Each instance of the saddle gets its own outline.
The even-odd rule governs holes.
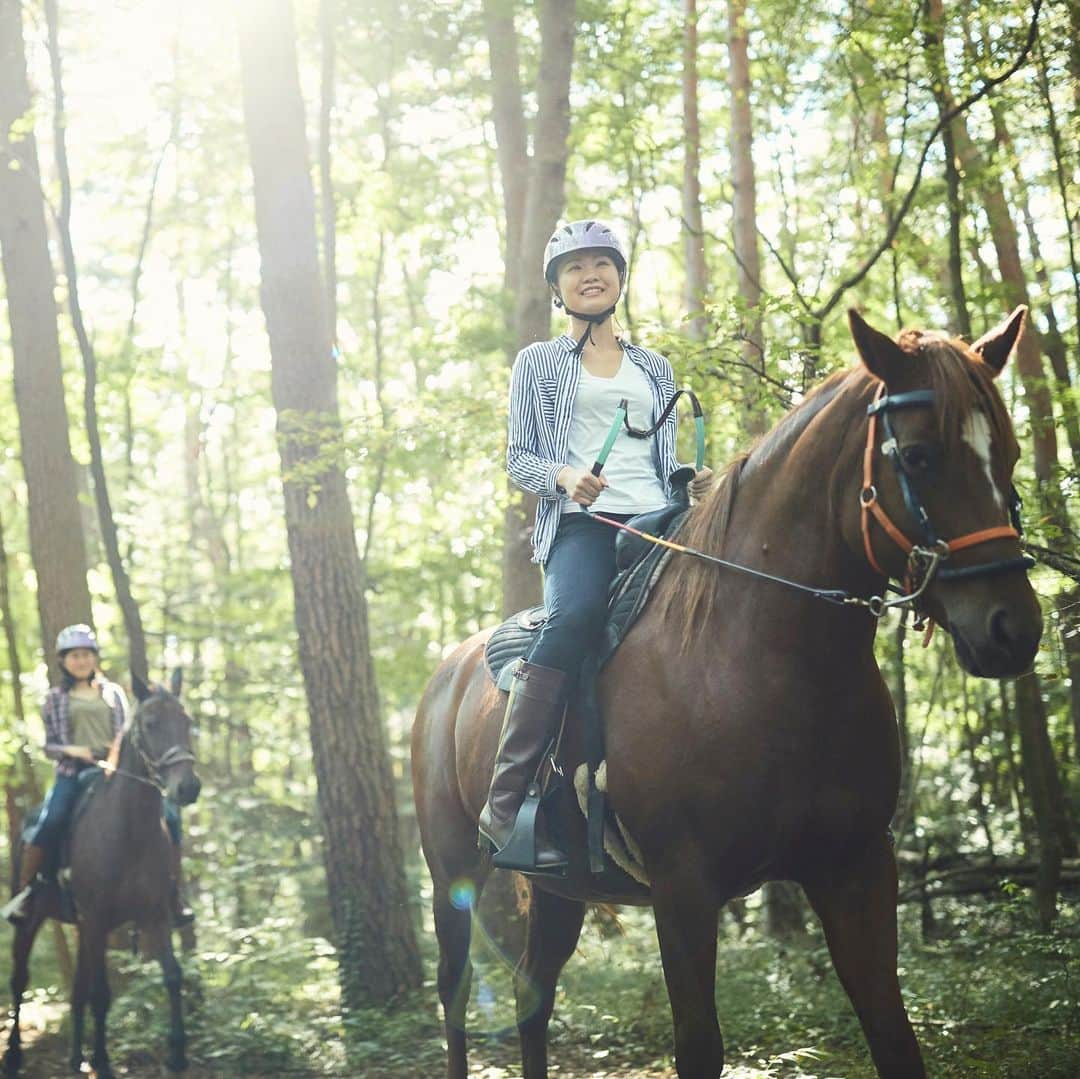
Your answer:
[[[597,651],[584,660],[575,711],[582,717],[588,779],[587,790],[579,792],[587,819],[590,872],[599,875],[605,871],[604,844],[606,805],[605,783],[595,781],[604,760],[603,730],[596,695],[597,672],[608,662],[639,617],[672,556],[672,550],[620,530],[616,543],[616,563],[619,570],[609,592],[607,622]],[[508,618],[491,635],[485,649],[485,663],[489,675],[499,689],[509,692],[514,673],[548,616],[543,606],[535,606]],[[672,476],[672,487],[678,491],[675,499],[662,509],[630,519],[627,526],[660,538],[671,539],[678,535],[689,508],[685,485],[693,475],[693,469],[682,469]],[[548,801],[554,769],[554,749],[545,754],[548,771],[540,801]],[[531,835],[522,839],[531,843]]]
[[[618,572],[609,591],[608,616],[596,661],[597,671],[610,659],[641,613],[672,552],[628,532],[620,531],[616,539],[616,564]],[[485,662],[490,676],[500,689],[509,691],[515,666],[528,650],[536,634],[547,621],[547,612],[541,604],[512,615],[495,630],[485,647]],[[663,539],[673,539],[677,534],[690,507],[686,486],[695,473],[691,468],[683,468],[672,474],[670,482],[674,494],[672,500],[661,509],[631,518],[627,523],[628,527]]]

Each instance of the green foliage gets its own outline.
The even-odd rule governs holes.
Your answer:
[[[206,790],[185,819],[200,912],[201,949],[191,962],[193,1056],[212,1073],[434,1075],[442,1060],[433,986],[391,1012],[351,1017],[346,1059],[329,935],[305,697],[298,673],[278,446],[259,293],[259,269],[233,37],[214,3],[121,5],[106,12],[82,0],[64,8],[68,138],[75,176],[74,220],[84,306],[99,360],[99,419],[116,516],[159,678],[182,662]],[[619,314],[635,338],[665,352],[707,408],[709,465],[720,468],[823,376],[855,361],[842,311],[854,303],[882,328],[950,326],[942,147],[931,148],[916,198],[890,248],[819,326],[814,311],[879,243],[938,116],[920,9],[874,2],[849,8],[770,0],[748,9],[765,351],[748,370],[742,349],[753,315],[737,297],[733,251],[726,7],[699,4],[703,194],[710,283],[705,340],[690,339],[682,295],[681,4],[579,3],[567,214],[611,217],[633,247],[628,297]],[[416,703],[437,662],[462,639],[494,622],[500,607],[507,361],[502,212],[481,4],[381,2],[339,7],[332,159],[336,216],[340,432],[303,417],[293,428],[311,457],[289,477],[313,489],[327,461],[344,464],[365,573],[371,648],[390,744],[418,922],[427,915],[408,775],[408,730]],[[1033,932],[1024,894],[1001,903],[977,898],[938,905],[948,941],[925,944],[904,924],[903,987],[937,1075],[1076,1073],[1076,911],[1069,904],[1053,936]],[[1042,53],[966,117],[987,159],[984,173],[963,175],[963,276],[976,333],[997,321],[1006,304],[980,184],[1000,177],[1018,225],[1037,327],[1047,331],[1052,304],[1074,388],[1052,384],[1058,414],[1080,381],[1068,217],[1080,203],[1076,152],[1080,131],[1067,4],[1048,4],[1042,11]],[[896,823],[902,856],[1035,856],[1010,688],[963,677],[942,634],[926,652],[885,626],[878,658],[893,689],[905,681],[914,802]],[[737,1076],[870,1075],[863,1041],[818,940],[783,953],[754,931],[722,940],[718,1002]],[[608,1066],[660,1074],[670,1069],[669,1015],[648,922],[632,912],[624,941],[589,933],[561,991],[553,1037],[567,1074],[598,1074]],[[42,735],[33,711],[44,686],[6,316],[0,320],[0,471],[12,601],[29,730],[11,721],[11,675],[0,662],[0,770]],[[967,93],[1015,56],[1031,8],[1011,2],[991,8],[966,2],[946,4],[946,59],[955,95]],[[1069,658],[1067,579],[1040,568],[1047,629],[1036,665],[1073,820],[1080,806]],[[81,363],[61,307],[65,391],[85,498],[94,610],[111,670],[123,668],[124,636],[96,531],[85,470]],[[113,1025],[118,1053],[134,1067],[164,1044],[157,972],[124,962]],[[517,1060],[504,959],[480,947],[473,1013],[481,1060],[512,1073]],[[1018,475],[1032,538],[1054,546],[1070,542],[1037,507],[1027,399],[1012,370],[1002,380],[1023,443]],[[320,58],[318,4],[296,3],[309,130],[316,145]],[[540,53],[535,4],[517,4],[524,106],[531,116]],[[45,146],[50,82],[33,11],[29,17],[38,140]],[[1061,500],[1075,518],[1078,479],[1062,436]],[[54,987],[35,998],[52,1005],[60,976],[48,958],[36,977]],[[1053,104],[1066,157],[1054,160],[1046,103]],[[679,455],[690,458],[693,434],[684,423]]]

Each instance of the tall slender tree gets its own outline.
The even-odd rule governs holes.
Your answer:
[[[764,343],[760,313],[761,275],[758,234],[756,185],[753,155],[753,128],[750,97],[749,35],[745,0],[732,0],[728,5],[729,84],[731,95],[731,136],[730,140],[733,184],[733,235],[738,293],[745,308],[742,354],[745,365],[743,383],[748,392],[746,406],[747,429],[752,433],[762,433],[765,416],[754,406],[755,372],[764,370]]]
[[[71,226],[73,194],[66,144],[66,118],[59,37],[59,14],[56,0],[44,0],[48,37],[48,48],[53,86],[53,143],[61,190],[61,204],[57,219],[70,316],[83,363],[84,381],[84,409],[87,438],[90,450],[90,468],[99,524],[118,604],[121,608],[128,639],[129,666],[130,672],[146,681],[149,677],[147,651],[141,613],[131,587],[130,578],[120,548],[119,536],[111,504],[98,423],[97,402],[98,361],[84,318],[80,297],[78,271]]]
[[[360,564],[342,460],[342,434],[337,395],[337,373],[317,252],[314,193],[309,169],[292,8],[288,0],[266,0],[255,17],[240,19],[240,45],[245,123],[254,181],[256,223],[262,264],[261,298],[270,343],[273,399],[276,411],[300,663],[307,697],[330,901],[337,944],[344,1006],[348,1010],[383,1002],[420,983],[420,961],[409,909],[390,764],[377,701]]]
[[[68,623],[92,621],[84,534],[79,503],[76,471],[71,451],[57,322],[54,272],[50,256],[26,62],[20,0],[0,0],[0,240],[14,360],[14,377],[23,470],[27,482],[30,546],[37,579],[37,599],[43,645],[52,677],[58,676],[52,645],[59,630]]]
[[[684,146],[682,201],[682,229],[685,266],[685,283],[684,302],[690,317],[686,330],[691,339],[700,341],[705,337],[707,325],[702,306],[708,291],[708,276],[701,197],[700,172],[701,139],[698,100],[698,17],[697,0],[684,0],[682,87]]]
[[[539,0],[541,45],[536,87],[537,109],[532,128],[531,153],[523,98],[513,0],[483,0],[490,60],[493,112],[506,227],[505,281],[513,302],[511,361],[521,347],[549,336],[551,323],[550,294],[540,274],[543,250],[565,206],[565,186],[570,118],[569,94],[576,20],[576,0]],[[505,517],[502,571],[504,613],[511,613],[536,602],[540,592],[539,576],[532,565],[529,532],[536,499],[513,492]]]

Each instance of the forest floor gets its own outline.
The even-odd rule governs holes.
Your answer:
[[[439,1079],[446,1062],[435,989],[431,981],[398,1007],[357,1015],[346,1058],[332,951],[322,938],[296,937],[295,921],[282,919],[242,930],[225,930],[204,919],[200,951],[186,958],[190,1079],[224,1076],[345,1076],[360,1079]],[[905,911],[899,967],[907,1005],[934,1079],[972,1076],[1059,1079],[1080,1075],[1080,910],[1066,908],[1053,935],[1037,934],[1026,921],[1026,904],[1013,901],[952,907],[940,921],[945,938],[922,941],[914,911]],[[816,930],[800,943],[780,945],[724,924],[719,943],[717,1003],[728,1051],[727,1077],[745,1079],[873,1079],[873,1070],[861,1033]],[[550,1074],[555,1079],[674,1079],[669,1011],[649,913],[624,910],[618,929],[589,919],[577,954],[565,969],[550,1030]],[[118,1076],[162,1075],[167,1010],[157,968],[117,951],[111,955],[114,1001],[110,1016],[110,1049]],[[470,1075],[478,1079],[515,1079],[520,1073],[508,961],[482,933],[474,950],[475,977],[470,1003]],[[66,991],[61,991],[49,934],[42,934],[23,1018],[26,1079],[52,1079],[67,1072],[68,1034]],[[426,972],[434,972],[433,939],[423,932]],[[7,954],[0,958],[0,980],[7,981]]]

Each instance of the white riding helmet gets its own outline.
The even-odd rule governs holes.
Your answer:
[[[601,222],[593,220],[579,220],[564,225],[557,229],[546,246],[543,265],[544,275],[549,284],[554,285],[557,277],[557,261],[563,256],[575,251],[586,249],[606,249],[612,252],[621,277],[626,271],[627,260],[620,241],[611,228]]]
[[[61,655],[75,648],[86,648],[99,655],[99,648],[93,629],[85,624],[75,624],[66,627],[59,632],[56,642],[56,652]]]

